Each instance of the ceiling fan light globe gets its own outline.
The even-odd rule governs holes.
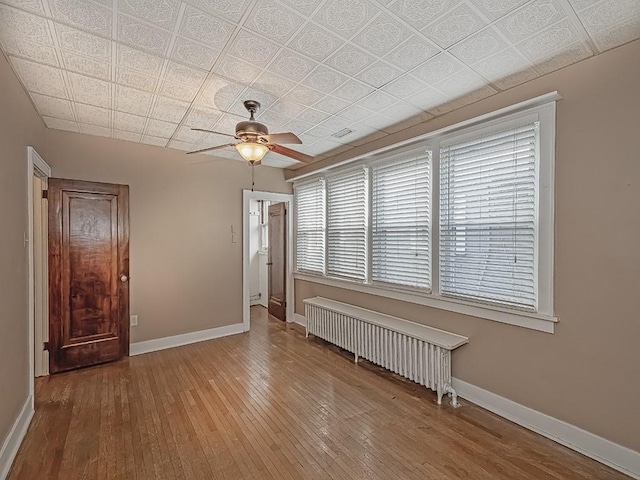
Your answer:
[[[253,162],[260,161],[266,154],[270,150],[267,146],[261,143],[251,142],[244,142],[235,145],[235,147],[244,160],[249,162]]]

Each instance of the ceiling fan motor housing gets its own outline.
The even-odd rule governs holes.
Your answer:
[[[257,141],[258,137],[264,135],[268,135],[268,128],[264,124],[254,121],[249,120],[240,122],[236,126],[236,137],[245,140],[245,136],[247,140]]]
[[[250,120],[239,122],[236,126],[236,137],[244,141],[257,142],[259,137],[263,135],[268,135],[268,129],[265,125],[254,120],[254,115],[260,107],[260,102],[253,100],[247,100],[243,102],[245,108],[250,112]]]

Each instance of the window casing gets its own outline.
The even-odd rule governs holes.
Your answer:
[[[372,282],[431,290],[431,234],[430,204],[431,198],[431,151],[425,148],[420,148],[415,151],[402,155],[400,159],[390,161],[372,166],[371,276]]]
[[[439,249],[440,291],[442,295],[536,311],[535,261],[536,213],[536,181],[539,122],[532,122],[469,139],[455,139],[440,144],[440,214]]]
[[[260,211],[259,219],[260,221],[260,245],[259,252],[265,254],[268,252],[268,208],[269,202],[262,200],[258,200]]]
[[[437,132],[403,147],[396,147],[357,161],[358,169],[365,172],[366,232],[364,277],[351,277],[332,274],[330,270],[313,276],[296,274],[297,278],[385,296],[552,333],[555,319],[553,310],[553,184],[555,137],[555,102],[547,102],[507,115],[498,115],[465,128],[451,127],[445,133]],[[403,192],[407,195],[396,203],[398,214],[394,214],[393,168],[398,170],[398,179],[402,178],[402,168],[417,160],[416,151],[429,159],[427,168],[419,171],[413,191],[410,182],[396,193]],[[471,168],[461,160],[466,153],[482,150],[482,143],[474,145],[477,141],[496,142],[505,150],[483,168]],[[326,175],[326,179],[346,173],[346,169],[337,168]],[[461,179],[465,169],[476,178],[465,184]],[[481,266],[486,277],[481,281],[474,281]],[[427,208],[418,212],[411,203],[425,205],[425,191]],[[327,249],[326,263],[331,262],[331,249]],[[421,262],[408,262],[412,254]],[[410,226],[412,215],[415,227]],[[395,236],[395,243],[387,240]]]
[[[368,219],[368,169],[364,168],[357,169],[329,176],[326,181],[327,203],[327,248],[326,269],[327,275],[358,281],[367,281],[367,241]]]
[[[294,191],[296,242],[296,269],[301,272],[324,274],[325,270],[325,206],[325,195],[324,180],[320,179],[303,185],[296,185]]]

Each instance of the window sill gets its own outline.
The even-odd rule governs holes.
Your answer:
[[[340,279],[304,273],[294,273],[294,279],[375,295],[440,309],[490,320],[548,333],[554,333],[555,324],[559,321],[556,317],[535,313],[521,312],[503,308],[475,304],[468,302],[446,298],[433,294],[410,292],[401,289],[383,288],[377,285],[371,285]]]

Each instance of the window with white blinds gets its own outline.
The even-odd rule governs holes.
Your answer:
[[[442,295],[533,310],[537,307],[536,262],[536,175],[538,148],[538,121],[529,124],[472,139],[440,145],[440,212],[439,255],[440,291]]]
[[[502,110],[430,133],[419,139],[357,159],[358,167],[330,167],[326,173],[317,172],[313,198],[324,206],[311,208],[318,213],[313,224],[303,207],[297,217],[299,279],[419,304],[552,333],[557,319],[554,314],[554,204],[555,100],[526,107],[519,103],[508,115]],[[309,183],[296,188],[296,201],[304,205],[303,188],[312,189]]]
[[[324,273],[325,255],[325,192],[323,180],[313,182],[295,187],[296,231],[296,270],[305,272]]]
[[[430,214],[430,182],[431,152],[424,149],[408,158],[372,167],[372,198],[371,273],[372,281],[425,289],[431,289]]]
[[[327,183],[327,274],[334,276],[361,281],[367,280],[367,221],[368,217],[367,192],[367,169],[360,168],[353,171],[329,177]]]

